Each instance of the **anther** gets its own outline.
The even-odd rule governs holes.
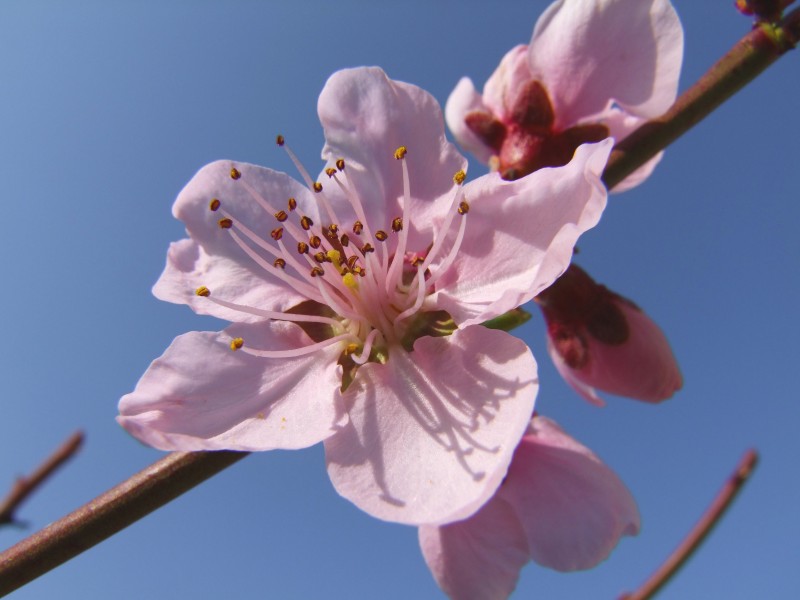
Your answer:
[[[349,355],[354,353],[358,351],[359,347],[357,344],[353,343],[346,345],[344,352],[345,355]]]
[[[404,159],[407,153],[407,148],[404,146],[400,146],[395,150],[394,155],[395,159],[399,160]]]
[[[339,171],[343,171],[345,168],[345,162],[343,158],[341,158],[336,161],[336,166]]]
[[[278,146],[282,146],[285,144],[285,140],[284,136],[279,134],[279,135],[276,136],[276,143]]]
[[[326,167],[325,172],[329,177],[329,178],[334,176],[336,174],[337,170],[334,168],[327,168]]]
[[[221,203],[219,199],[215,198],[214,198],[210,201],[209,208],[212,211],[217,211],[220,207]]]
[[[300,221],[300,223],[303,229],[307,231],[310,229],[313,224],[313,221],[307,216],[303,216]]]
[[[315,252],[314,257],[315,261],[321,264],[325,262],[327,258],[324,252],[320,251],[316,253]]]
[[[400,232],[403,228],[403,223],[402,218],[398,217],[397,217],[393,219],[391,227],[392,229],[395,233]]]
[[[461,201],[458,208],[458,212],[460,215],[464,215],[468,213],[470,208],[469,205],[466,201]]]
[[[297,247],[298,253],[303,254],[304,254],[308,253],[309,249],[309,245],[303,242],[299,242]]]
[[[241,172],[233,166],[230,171],[230,177],[234,180],[238,180],[241,176]]]
[[[195,294],[198,296],[205,297],[209,297],[211,294],[210,290],[205,286],[200,286],[195,290]]]
[[[312,248],[319,248],[321,245],[321,238],[315,235],[312,235],[309,239],[309,243]]]
[[[411,262],[412,266],[417,267],[423,263],[425,259],[423,257],[417,256]]]
[[[336,236],[338,232],[338,225],[334,223],[335,224],[331,224],[328,226],[328,230],[331,236]]]
[[[347,265],[351,270],[355,270],[356,263],[358,260],[358,258],[355,254],[347,259]]]
[[[242,348],[244,344],[244,342],[243,338],[239,337],[238,337],[231,340],[230,345],[231,350],[234,351],[238,350]]]
[[[381,230],[377,230],[375,234],[375,236],[377,240],[382,242],[387,240],[388,239],[388,235],[385,231]]]
[[[291,196],[288,200],[288,207],[289,211],[293,211],[296,209],[297,205],[296,199],[292,197]]]
[[[324,274],[324,270],[320,267],[317,266],[312,269],[311,268],[310,274],[312,277],[323,276]]]
[[[228,218],[223,218],[218,221],[218,223],[219,227],[223,229],[229,229],[232,227],[233,223],[232,219]]]
[[[347,247],[349,245],[350,239],[346,234],[343,234],[340,238],[340,242],[343,247]]]
[[[283,230],[282,226],[277,228],[273,229],[271,233],[271,236],[273,240],[277,241],[281,239],[283,234]]]
[[[314,191],[318,193],[322,191],[323,187],[321,183],[317,182],[316,181],[313,185],[313,187]]]
[[[466,173],[462,170],[460,170],[454,174],[453,179],[454,183],[461,185],[464,181],[466,177]]]
[[[364,244],[361,250],[363,255],[365,255],[370,252],[374,252],[374,247],[369,243],[365,243],[367,244]]]
[[[277,268],[284,269],[286,264],[286,261],[282,258],[276,258],[272,265]]]
[[[360,235],[363,230],[363,225],[361,221],[357,220],[354,224],[352,230],[356,235]]]

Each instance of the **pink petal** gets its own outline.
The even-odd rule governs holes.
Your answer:
[[[578,148],[572,161],[563,167],[541,169],[517,181],[503,181],[496,173],[484,176],[465,186],[464,193],[470,204],[465,236],[455,262],[436,285],[436,306],[449,312],[459,326],[463,327],[488,320],[528,301],[553,282],[568,267],[578,236],[596,224],[605,206],[607,194],[600,178],[613,143],[611,138],[597,144],[584,144]]]
[[[329,475],[338,492],[374,517],[408,524],[443,523],[469,516],[492,495],[505,474],[514,449],[528,422],[538,387],[535,361],[525,344],[507,333],[473,326],[443,338],[421,337],[410,354],[394,348],[386,365],[369,363],[359,369],[356,380],[343,396],[351,422],[325,443]]]
[[[568,366],[563,358],[556,349],[550,338],[548,338],[547,343],[548,352],[557,370],[564,380],[580,395],[589,402],[595,406],[602,407],[606,405],[605,401],[599,396],[594,388],[584,383],[576,376],[576,372]]]
[[[503,499],[492,499],[469,519],[440,527],[422,526],[419,530],[419,541],[425,559],[440,588],[451,598],[462,600],[487,600],[507,598],[515,588],[520,570],[529,560],[529,551],[526,537],[514,510]]]
[[[306,299],[276,279],[256,272],[244,266],[242,261],[238,261],[226,256],[211,256],[191,238],[171,243],[168,251],[166,268],[153,288],[153,294],[159,299],[170,302],[189,305],[196,313],[209,315],[225,320],[239,322],[256,322],[264,318],[232,310],[213,303],[206,298],[197,296],[195,290],[201,286],[207,286],[215,296],[247,306],[283,311]]]
[[[484,87],[483,101],[486,105],[500,120],[505,122],[510,116],[511,111],[516,102],[517,96],[524,85],[533,79],[528,60],[528,47],[524,45],[518,45],[511,49],[502,59],[498,67],[489,78]]]
[[[563,128],[604,109],[609,100],[614,100],[625,109],[639,116],[650,118],[663,113],[675,100],[683,50],[683,31],[676,13],[668,0],[588,0],[579,2],[560,0],[549,6],[536,23],[530,45],[530,67],[535,76],[541,79],[549,91],[556,109],[557,127]]]
[[[480,161],[487,163],[493,154],[493,150],[484,144],[467,126],[465,121],[467,114],[476,111],[490,111],[483,103],[482,96],[477,92],[472,81],[465,76],[458,83],[448,98],[445,107],[445,118],[449,129],[461,147],[471,153]]]
[[[588,343],[588,363],[579,369],[572,369],[565,364],[558,369],[568,371],[568,381],[585,397],[596,404],[597,395],[594,388],[614,394],[653,403],[668,399],[682,387],[682,377],[676,360],[665,335],[652,319],[637,307],[620,297],[616,304],[626,319],[630,331],[629,338],[621,345],[605,344],[587,333],[585,337]]]
[[[507,478],[498,495],[514,508],[527,536],[532,558],[540,564],[561,571],[591,568],[607,557],[622,535],[635,535],[639,532],[640,520],[634,499],[619,478],[589,450],[563,432],[553,421],[537,416],[533,419],[530,433],[524,437],[515,453]]]
[[[644,123],[646,119],[631,115],[617,108],[611,107],[597,119],[609,128],[610,134],[617,142],[623,140]],[[662,151],[648,161],[612,189],[610,193],[621,193],[637,186],[648,178],[662,158],[664,153]]]
[[[466,161],[446,138],[441,110],[435,98],[420,88],[406,83],[391,81],[379,67],[340,70],[330,77],[319,97],[318,112],[325,132],[326,144],[321,155],[331,164],[343,156],[346,160],[346,173],[365,208],[368,221],[373,229],[388,229],[393,218],[401,216],[400,200],[403,196],[402,164],[394,158],[394,151],[402,145],[408,148],[406,160],[410,176],[412,226],[411,247],[417,247],[415,230],[428,232],[433,218],[446,210],[454,191],[453,175],[466,167]],[[332,196],[338,206],[348,206],[335,182],[325,183],[328,177],[322,177],[323,189]],[[430,243],[429,232],[423,243]]]
[[[276,359],[254,357],[241,350],[234,352],[229,347],[232,337],[243,337],[248,347],[273,350],[296,348],[310,344],[310,339],[294,324],[273,322],[232,326],[223,332],[193,332],[177,337],[163,355],[152,363],[140,380],[135,391],[120,399],[118,422],[142,442],[163,450],[265,450],[278,448],[291,449],[309,447],[330,435],[347,420],[335,394],[340,382],[335,363],[342,348],[332,346],[298,358]]]
[[[261,207],[248,189],[270,203],[276,211],[285,210],[288,198],[293,197],[297,200],[297,213],[307,215],[313,220],[318,219],[316,202],[306,188],[285,174],[253,165],[228,161],[217,161],[203,167],[181,191],[173,207],[173,214],[186,225],[187,231],[199,248],[186,241],[172,247],[164,274],[153,290],[158,297],[173,302],[185,302],[197,310],[203,306],[200,300],[189,300],[195,288],[204,285],[210,288],[213,295],[239,304],[255,303],[259,309],[280,311],[296,303],[299,294],[281,280],[257,265],[235,242],[229,231],[221,228],[217,222],[226,215],[262,236],[272,247],[276,247],[269,233],[280,225],[274,215]],[[207,307],[203,312],[230,319],[231,312]],[[214,197],[222,203],[217,211],[210,210],[209,205]],[[232,166],[242,174],[238,181],[230,177]],[[235,313],[235,321],[253,320]],[[274,258],[264,251],[265,260],[271,264]],[[224,291],[213,287],[209,282],[224,286]],[[286,243],[291,246],[294,242],[287,238]]]

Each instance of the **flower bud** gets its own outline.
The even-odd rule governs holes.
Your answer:
[[[666,338],[660,328],[634,303],[598,284],[581,268],[573,264],[553,285],[538,296],[537,300],[547,323],[549,352],[560,374],[580,394],[593,404],[604,405],[596,390],[649,402],[659,402],[672,396],[682,385],[682,379],[677,363]]]

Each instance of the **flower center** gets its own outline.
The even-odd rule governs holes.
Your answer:
[[[436,322],[448,320],[449,316],[426,305],[426,299],[434,290],[434,285],[453,263],[464,236],[469,207],[461,188],[466,174],[461,170],[453,176],[456,188],[444,219],[424,248],[409,248],[409,231],[412,220],[410,176],[404,146],[394,151],[394,158],[401,163],[403,186],[400,215],[393,215],[387,223],[370,223],[358,192],[348,177],[345,160],[341,159],[325,170],[332,185],[337,187],[347,204],[336,208],[350,215],[339,215],[321,183],[314,181],[280,135],[276,142],[286,150],[314,197],[323,223],[317,223],[301,211],[295,198],[289,198],[279,207],[263,196],[234,165],[229,174],[262,209],[274,217],[275,225],[268,238],[260,236],[226,208],[224,199],[212,198],[208,207],[219,215],[218,224],[258,267],[308,299],[294,310],[278,312],[238,304],[213,296],[207,287],[197,288],[196,294],[227,308],[270,319],[297,322],[315,342],[297,349],[276,351],[254,349],[238,338],[231,341],[231,348],[264,357],[287,357],[303,355],[333,344],[342,344],[342,365],[356,367],[368,361],[386,362],[391,347],[409,348],[419,336],[451,334],[454,326],[437,329]]]

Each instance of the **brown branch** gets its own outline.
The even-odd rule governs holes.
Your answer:
[[[17,523],[15,512],[23,502],[61,466],[77,452],[84,440],[84,435],[80,430],[73,434],[58,448],[31,474],[27,477],[18,477],[11,490],[4,500],[0,501],[0,526]]]
[[[763,24],[757,26],[742,39],[690,88],[683,93],[665,114],[644,124],[614,147],[603,176],[606,186],[611,189],[703,119],[757,76],[786,52],[794,48],[800,39],[800,9],[796,9],[777,25]]]
[[[170,454],[77,510],[0,554],[0,597],[8,594],[102,541],[246,456],[247,452],[218,451],[214,452],[178,452]]]
[[[753,472],[758,462],[758,453],[751,448],[744,455],[736,468],[705,513],[686,537],[667,559],[637,591],[621,595],[619,600],[647,600],[657,593],[675,574],[698,548],[719,521],[743,487]]]

